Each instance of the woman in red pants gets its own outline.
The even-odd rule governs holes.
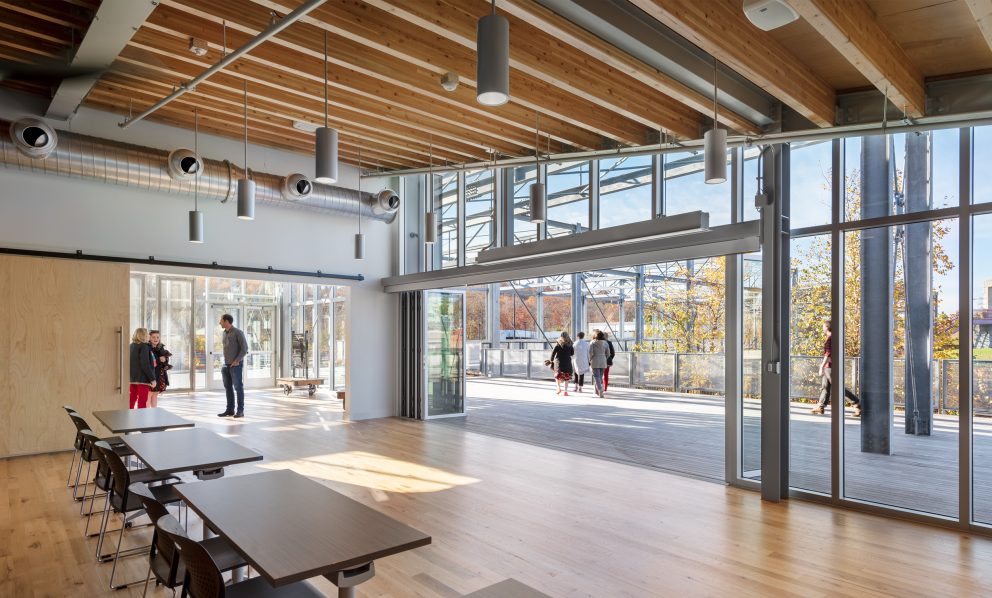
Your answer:
[[[137,328],[134,332],[130,346],[130,385],[129,389],[130,401],[130,408],[146,408],[150,389],[155,383],[155,373],[147,328]]]

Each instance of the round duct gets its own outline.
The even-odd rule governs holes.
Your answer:
[[[168,157],[168,171],[170,176],[175,180],[181,181],[194,179],[202,173],[204,165],[201,157],[191,150],[182,148],[171,151]]]
[[[282,179],[280,188],[283,198],[293,201],[303,199],[309,196],[313,190],[313,183],[303,174],[295,173],[287,176]]]
[[[9,132],[12,141],[19,152],[31,158],[43,159],[48,157],[55,149],[58,143],[58,136],[54,129],[41,120],[33,118],[26,118],[11,123]]]
[[[375,215],[387,215],[397,212],[400,206],[400,199],[396,193],[390,189],[384,189],[377,194],[372,205],[372,210]]]

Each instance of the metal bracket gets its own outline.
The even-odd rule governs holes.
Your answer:
[[[200,480],[209,480],[216,479],[220,478],[224,476],[224,468],[216,468],[218,469],[206,470],[200,470],[194,471],[194,475]]]

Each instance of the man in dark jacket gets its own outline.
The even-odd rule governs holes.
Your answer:
[[[233,317],[229,314],[224,314],[221,318],[219,324],[224,329],[223,340],[224,365],[222,369],[222,377],[226,393],[227,404],[226,410],[217,416],[221,417],[231,417],[240,418],[244,416],[243,361],[248,352],[248,344],[244,333],[239,329],[233,326]],[[235,392],[237,397],[237,409],[235,412]]]

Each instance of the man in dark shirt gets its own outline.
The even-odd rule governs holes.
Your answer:
[[[821,390],[818,405],[810,411],[815,414],[824,414],[825,407],[830,404],[832,385],[831,379],[832,359],[832,338],[831,321],[827,320],[823,322],[823,332],[825,336],[823,359],[820,366],[821,384]],[[854,407],[854,416],[857,417],[861,415],[861,407],[858,397],[848,389],[844,387],[844,394],[847,400],[851,402]]]
[[[227,417],[244,418],[243,362],[248,352],[248,344],[244,333],[233,325],[233,317],[229,314],[224,314],[218,323],[224,330],[222,342],[224,358],[224,364],[222,368],[222,377],[226,393],[227,405],[225,411],[219,414],[220,417]],[[235,395],[237,399],[237,407],[235,412]]]

